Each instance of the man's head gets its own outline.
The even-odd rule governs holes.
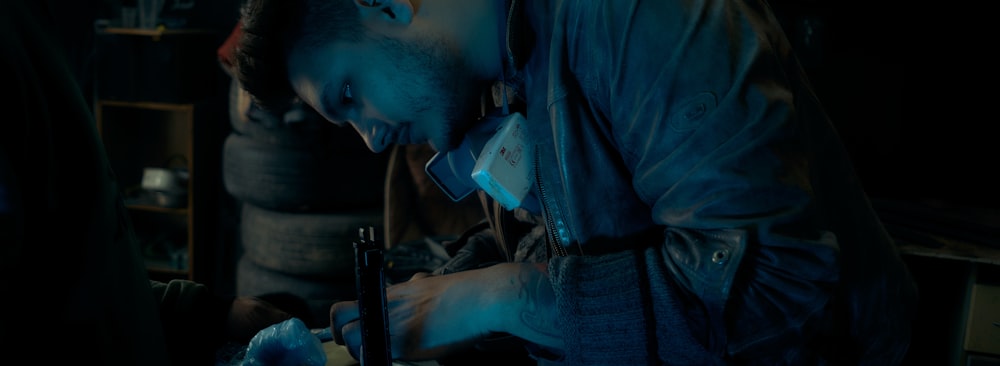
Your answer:
[[[296,38],[317,43],[323,38],[338,39],[357,39],[362,34],[356,8],[348,1],[272,0],[247,0],[241,9],[240,37],[233,53],[236,77],[258,105],[269,108],[280,109],[297,97],[288,82],[288,70],[285,58],[289,48]],[[322,17],[323,21],[316,21],[316,17]]]
[[[375,7],[362,0],[248,0],[242,11],[243,35],[236,50],[237,78],[261,106],[280,106],[295,98],[303,100],[332,122],[354,126],[372,151],[382,151],[390,144],[429,143],[437,150],[448,150],[458,145],[464,133],[480,115],[480,95],[498,75],[500,54],[496,39],[499,14],[493,2],[456,0],[382,0]]]

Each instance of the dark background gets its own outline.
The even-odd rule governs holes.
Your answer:
[[[1000,201],[995,189],[1000,181],[994,173],[999,150],[993,136],[995,94],[995,56],[991,53],[981,16],[974,7],[933,3],[814,1],[810,0],[776,0],[771,2],[816,90],[848,148],[858,171],[872,197],[954,203],[967,206],[997,208]]]
[[[119,26],[122,5],[135,6],[135,0],[39,0],[48,4],[60,29],[69,62],[87,100],[93,100],[99,95],[104,99],[161,101],[166,102],[190,102],[198,105],[195,121],[195,154],[199,160],[196,164],[196,197],[206,197],[198,202],[195,259],[196,280],[206,284],[218,294],[225,296],[235,294],[234,275],[235,259],[239,247],[237,229],[239,210],[237,203],[224,189],[221,172],[221,152],[224,140],[230,130],[227,110],[229,78],[217,63],[215,53],[237,23],[241,0],[194,0],[194,6],[189,9],[176,10],[173,6],[178,0],[166,0],[160,18],[177,26],[171,28],[197,29],[204,32],[196,36],[165,37],[153,43],[149,37],[100,35],[95,30],[96,24]]]

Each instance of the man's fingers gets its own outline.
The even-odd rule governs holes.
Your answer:
[[[358,360],[361,360],[361,354],[362,338],[360,321],[353,321],[344,325],[341,329],[343,334],[344,344],[351,356]]]
[[[343,301],[332,304],[330,310],[330,326],[335,342],[340,345],[345,345],[343,330],[344,326],[348,323],[359,320],[359,315],[357,303],[356,301]]]

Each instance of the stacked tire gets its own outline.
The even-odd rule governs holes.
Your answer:
[[[336,301],[356,299],[353,243],[358,240],[358,229],[364,227],[381,227],[383,219],[384,188],[388,155],[372,153],[352,129],[331,124],[305,104],[294,104],[282,111],[265,111],[257,107],[234,79],[230,89],[229,103],[231,130],[223,146],[223,173],[225,189],[239,202],[241,216],[238,225],[240,248],[236,266],[236,294],[242,296],[297,298],[308,313],[307,325],[316,328],[329,326],[328,309]]]

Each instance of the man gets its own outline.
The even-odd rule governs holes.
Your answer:
[[[815,97],[768,5],[755,0],[640,1],[295,0],[251,0],[244,7],[237,62],[244,87],[265,107],[300,98],[337,125],[351,125],[376,153],[393,144],[427,143],[442,153],[458,149],[466,135],[498,107],[501,115],[524,113],[524,137],[534,149],[530,193],[521,206],[498,208],[495,197],[479,194],[491,205],[489,226],[467,234],[460,256],[433,274],[419,275],[387,290],[392,353],[399,359],[438,359],[509,334],[522,342],[539,364],[595,365],[684,364],[856,364],[897,365],[906,352],[917,292],[908,272],[873,211],[832,126]],[[361,345],[355,304],[338,302],[331,309],[331,329],[356,356]]]
[[[183,280],[160,282],[149,280],[137,240],[90,111],[56,31],[59,25],[52,18],[54,2],[30,0],[4,0],[4,11],[0,13],[0,45],[5,50],[0,58],[6,86],[12,89],[0,102],[5,112],[0,135],[0,291],[3,295],[3,315],[0,319],[0,352],[36,363],[91,363],[103,365],[216,365],[216,351],[228,342],[246,343],[262,329],[290,318],[288,313],[259,298],[214,295],[204,284]]]

